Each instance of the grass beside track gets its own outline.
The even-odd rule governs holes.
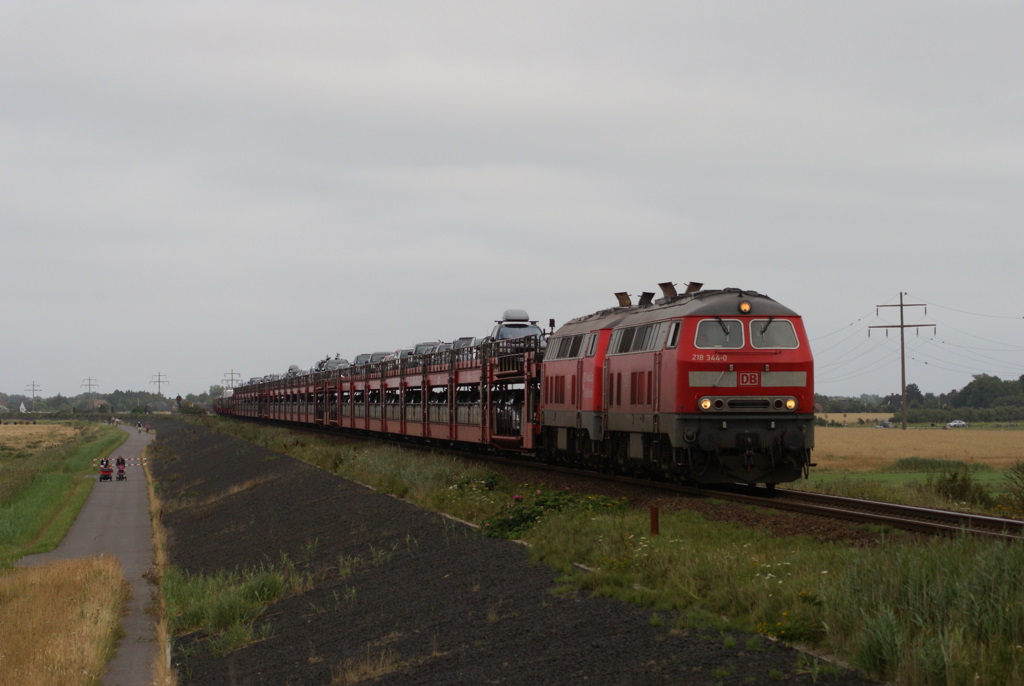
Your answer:
[[[964,538],[914,542],[895,533],[887,544],[863,549],[803,537],[775,538],[764,530],[708,521],[694,512],[661,513],[659,536],[649,536],[649,514],[614,505],[594,507],[586,500],[540,512],[520,537],[531,544],[533,558],[559,570],[566,590],[582,589],[651,607],[652,621],[706,631],[739,629],[833,652],[872,677],[908,685],[1024,683],[1024,546]],[[427,509],[444,511],[479,524],[522,508],[542,487],[535,484],[510,484],[486,468],[441,454],[428,455],[372,444],[341,445],[329,438],[248,423],[209,419],[208,425],[302,459],[331,472],[407,499]],[[815,673],[827,674],[829,666],[815,663]]]
[[[296,573],[294,566],[286,562],[282,565],[265,565],[259,568],[243,571],[222,571],[215,575],[189,575],[173,567],[167,567],[162,574],[161,587],[165,600],[169,634],[173,636],[192,630],[202,629],[205,633],[218,637],[216,648],[222,655],[262,637],[254,627],[255,620],[261,615],[268,604],[311,587],[311,579],[306,575]]]

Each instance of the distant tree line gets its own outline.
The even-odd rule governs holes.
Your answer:
[[[955,418],[970,422],[1007,422],[1024,420],[1024,375],[1015,380],[1005,380],[986,374],[978,374],[962,389],[943,394],[922,393],[916,384],[907,384],[906,390],[909,422],[920,423],[945,423]],[[891,412],[895,415],[901,412],[902,398],[900,392],[884,396],[863,395],[858,398],[816,395],[816,404],[821,413]]]
[[[207,392],[200,394],[189,394],[183,397],[169,398],[163,395],[142,391],[124,391],[116,390],[108,394],[92,393],[69,397],[59,395],[44,398],[0,393],[0,405],[7,408],[6,416],[18,414],[22,403],[29,412],[66,415],[71,414],[119,414],[130,413],[141,414],[159,412],[194,412],[212,411],[212,400],[222,394],[223,386],[213,385]]]
[[[1024,421],[1024,375],[1014,380],[1005,380],[986,374],[978,374],[964,388],[944,394],[922,393],[915,383],[907,384],[908,422],[943,423],[955,418],[970,422],[990,421],[995,422]],[[207,392],[171,398],[143,391],[115,391],[108,394],[94,393],[68,397],[58,395],[46,398],[33,398],[25,395],[0,393],[0,405],[5,406],[10,414],[18,413],[22,402],[29,411],[61,414],[94,413],[199,412],[212,411],[212,401],[223,393],[224,387],[212,384]],[[867,413],[892,412],[894,416],[900,413],[902,405],[901,394],[897,392],[885,396],[866,394],[856,397],[815,395],[816,410],[823,413]]]

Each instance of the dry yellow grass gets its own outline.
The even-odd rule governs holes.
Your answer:
[[[154,684],[158,686],[177,686],[178,682],[177,674],[163,656],[169,654],[172,639],[169,632],[166,603],[162,590],[156,594],[153,610],[156,632],[156,639],[160,647],[159,654],[153,668]],[[163,573],[169,563],[168,559],[166,531],[162,525],[161,516],[163,505],[154,486],[154,480],[147,463],[143,462],[143,468],[146,475],[149,498],[151,521],[153,525],[154,565],[152,574],[158,584],[162,584]],[[143,456],[153,459],[152,443],[144,448]]]
[[[984,463],[1000,471],[1019,461],[1024,461],[1024,431],[1006,431],[959,429],[885,429],[861,428],[816,427],[815,432],[816,446],[812,457],[818,466],[815,471],[883,471],[899,459],[911,457],[956,460],[968,463]]]
[[[0,671],[0,686],[81,686],[98,683],[115,644],[122,608],[129,591],[116,558],[100,557],[62,561],[35,568],[17,570],[0,578],[0,655],[3,667]]]
[[[66,442],[78,434],[78,429],[68,425],[60,424],[6,424],[0,425],[0,445],[11,451],[29,451],[40,450]]]

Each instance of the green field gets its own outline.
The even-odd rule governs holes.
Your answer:
[[[93,473],[95,460],[110,453],[126,440],[128,433],[107,425],[70,424],[21,425],[4,424],[0,429],[0,554],[0,568],[7,567],[23,555],[51,550],[61,541],[88,496],[95,481],[83,477]]]

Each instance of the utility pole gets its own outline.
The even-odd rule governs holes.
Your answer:
[[[905,293],[900,291],[900,301],[898,305],[876,305],[876,308],[887,307],[900,307],[900,325],[886,325],[870,326],[869,329],[878,328],[888,329],[893,328],[900,328],[901,378],[902,429],[906,431],[907,425],[906,369],[905,360],[905,329],[909,328],[913,328],[917,329],[922,328],[935,327],[935,324],[904,324],[904,309],[907,307],[924,307],[926,315],[926,304],[914,304],[904,303],[903,298]]]
[[[93,386],[98,387],[98,383],[91,377],[86,378],[88,379],[83,379],[83,383],[81,385],[87,388],[87,412],[93,408],[88,407],[91,403],[91,397]]]
[[[30,385],[31,386],[26,387],[25,392],[31,392],[32,398],[32,411],[35,412],[35,408],[36,396],[37,392],[41,391],[42,389],[36,385],[36,384],[33,380]]]
[[[165,375],[158,372],[155,376],[155,380],[151,380],[150,383],[156,383],[158,386],[158,395],[162,395],[162,384],[169,383],[169,381],[165,380]]]
[[[236,385],[236,379],[240,379],[240,373],[232,371],[226,373],[225,378],[221,380],[227,388],[234,388]]]

